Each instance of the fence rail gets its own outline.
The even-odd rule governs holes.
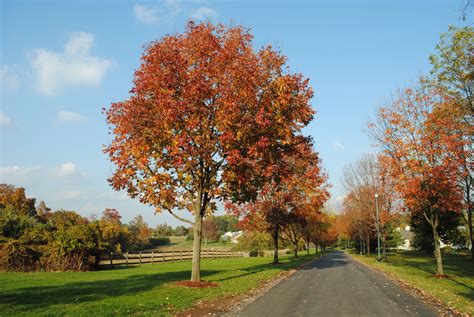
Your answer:
[[[101,260],[99,265],[103,266],[110,265],[108,266],[119,265],[138,264],[151,263],[151,264],[163,262],[172,262],[192,259],[192,250],[172,250],[168,251],[158,251],[131,253],[128,252],[124,253],[110,253],[109,257]],[[201,258],[218,258],[241,257],[245,255],[241,252],[235,252],[223,250],[201,250]]]

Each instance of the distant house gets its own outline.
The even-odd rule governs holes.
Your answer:
[[[244,231],[238,231],[234,232],[228,231],[230,232],[227,232],[221,236],[221,240],[226,241],[227,241],[234,244],[238,243],[238,239],[242,236],[243,232]]]
[[[397,247],[397,249],[404,250],[413,250],[413,242],[412,244],[414,234],[413,233],[410,229],[411,229],[409,225],[404,226],[406,227],[401,228],[399,227],[395,229],[399,232],[401,233],[403,244]]]

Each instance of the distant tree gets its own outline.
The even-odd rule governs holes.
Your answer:
[[[39,215],[43,215],[50,212],[51,210],[51,208],[48,208],[43,200],[41,200],[36,209],[37,209],[38,216]]]
[[[209,217],[209,218],[204,220],[203,223],[203,235],[205,244],[206,246],[208,242],[213,242],[218,240],[220,236],[219,234],[219,230],[218,225],[214,218],[213,217]]]
[[[120,252],[126,251],[129,245],[131,237],[128,228],[123,226],[120,220],[121,216],[118,210],[110,208],[105,209],[97,223],[100,237],[100,240],[102,244],[101,246],[107,253],[112,252]]]
[[[106,221],[110,221],[116,223],[121,223],[121,218],[122,218],[118,210],[117,210],[113,208],[106,208],[103,212],[101,219]]]
[[[350,216],[357,217],[359,222],[356,226],[362,226],[359,230],[360,234],[364,236],[367,250],[367,255],[370,255],[370,238],[376,236],[378,224],[381,243],[382,259],[386,260],[386,241],[389,229],[394,219],[401,210],[397,210],[399,198],[394,190],[393,192],[393,181],[389,174],[385,171],[384,166],[379,158],[373,154],[369,154],[364,156],[353,164],[349,165],[344,169],[343,178],[343,182],[349,200],[345,206]],[[378,223],[377,220],[377,212],[376,207],[378,207]]]
[[[137,238],[137,243],[141,244],[142,245],[146,243],[150,237],[150,230],[147,223],[144,222],[142,215],[139,214],[131,221],[129,225],[129,229],[132,235]]]
[[[220,236],[227,232],[237,231],[238,229],[237,225],[238,223],[238,218],[234,216],[230,215],[224,215],[220,216],[214,216],[214,220],[215,220],[218,226],[219,230],[219,234]]]
[[[21,187],[16,189],[13,185],[4,184],[0,184],[0,206],[3,206],[3,208],[11,209],[16,211],[24,215],[29,215],[33,216],[36,215],[35,198],[27,198],[25,193],[25,189]]]
[[[174,230],[174,235],[177,236],[186,236],[188,233],[188,229],[185,227],[181,225],[182,226],[177,226]]]
[[[158,237],[169,237],[175,234],[173,228],[166,223],[162,224],[158,224],[155,230],[154,229],[154,234]]]

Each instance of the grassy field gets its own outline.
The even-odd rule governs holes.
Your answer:
[[[414,252],[402,252],[398,253],[390,253],[387,262],[377,262],[375,257],[367,257],[353,254],[355,257],[363,262],[393,274],[393,275],[426,292],[430,293],[449,306],[454,308],[460,311],[474,316],[474,263],[469,260],[468,256],[463,255],[443,254],[444,270],[448,278],[442,279],[435,278],[433,275],[436,271],[436,262],[434,257],[418,254]]]
[[[281,271],[293,268],[314,257],[314,254],[309,256],[303,255],[297,259],[293,259],[288,256],[282,258],[283,265],[270,265],[272,258],[246,258],[212,259],[202,261],[202,275],[204,280],[218,283],[219,287],[200,289],[187,288],[175,285],[173,282],[190,279],[190,261],[137,266],[120,266],[112,269],[90,272],[11,273],[0,273],[0,316],[32,315],[37,316],[66,315],[81,316],[150,315],[171,315],[175,312],[191,307],[199,299],[210,299],[243,293],[256,286],[262,281],[277,276]]]

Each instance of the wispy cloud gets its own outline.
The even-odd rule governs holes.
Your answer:
[[[208,7],[200,7],[197,9],[192,11],[190,17],[196,20],[210,20],[218,16],[218,13],[214,10]]]
[[[151,6],[147,5],[136,4],[135,6],[134,4],[133,11],[135,16],[137,20],[143,23],[149,24],[153,24],[159,22],[160,20],[160,10],[156,7]]]
[[[9,91],[7,92],[17,91],[18,89],[19,84],[19,80],[17,75],[13,69],[13,67],[5,64],[0,66],[0,86],[3,92],[4,91]]]
[[[176,0],[162,0],[154,4],[135,4],[133,7],[133,13],[137,21],[149,25],[162,24],[164,23],[169,24],[173,23],[173,19],[179,16],[196,20],[210,20],[219,16],[215,10],[207,6],[202,6],[203,1],[187,1],[184,6],[184,3]]]
[[[90,51],[94,41],[94,35],[82,32],[78,32],[73,34],[66,43],[63,52],[54,52],[43,48],[36,50],[34,56],[30,62],[36,77],[36,87],[39,92],[46,95],[52,95],[56,94],[62,89],[67,86],[77,85],[98,86],[107,70],[111,67],[113,61],[91,55]]]
[[[0,110],[0,127],[5,128],[11,127],[12,126],[12,122],[11,118],[7,116],[2,112]]]
[[[169,23],[176,15],[182,11],[182,9],[178,1],[172,0],[161,0],[158,4],[154,5],[142,4],[135,4],[133,8],[134,15],[137,20],[142,23],[148,24]]]
[[[333,149],[337,152],[340,152],[341,153],[345,151],[345,148],[344,144],[339,141],[335,140],[332,144]]]
[[[57,120],[61,123],[79,123],[86,122],[88,118],[78,113],[73,112],[64,110],[62,110],[58,112],[57,116]]]
[[[65,175],[71,175],[76,173],[77,169],[75,164],[71,162],[68,162],[61,164],[59,168],[58,167],[60,174]]]

